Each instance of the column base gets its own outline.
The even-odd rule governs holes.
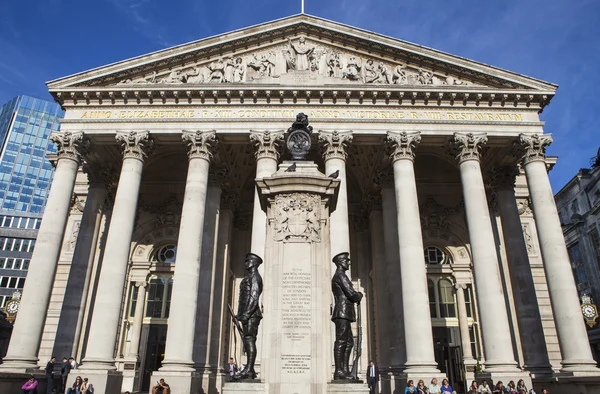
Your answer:
[[[512,360],[502,361],[492,361],[486,360],[485,363],[484,373],[517,373],[522,371],[517,365],[516,361]]]
[[[534,380],[536,379],[551,378],[554,374],[554,372],[551,365],[550,364],[546,365],[532,365],[534,366],[524,365],[522,370],[529,372]]]
[[[9,356],[5,358],[4,357],[3,362],[0,366],[0,371],[5,372],[21,373],[25,373],[32,369],[39,369],[38,358],[20,357],[13,357]]]
[[[441,374],[437,367],[437,363],[433,362],[405,362],[403,373],[407,374],[408,373],[416,373],[437,374]]]
[[[159,371],[170,372],[184,372],[188,373],[191,372],[196,372],[193,361],[183,360],[163,360],[162,365],[159,369]]]
[[[175,394],[179,393],[200,394],[202,393],[201,380],[200,374],[194,371],[191,372],[187,371],[165,371],[161,369],[152,373],[150,384],[150,388],[156,385],[160,379],[164,379],[167,384],[169,384],[171,393]]]
[[[265,394],[267,393],[265,384],[259,381],[254,381],[252,382],[228,382],[224,383],[222,390],[222,394],[243,394],[250,393]]]
[[[86,358],[82,362],[80,369],[88,371],[116,371],[115,359]]]
[[[579,373],[591,373],[600,375],[600,371],[597,367],[595,361],[581,360],[564,360],[560,363],[562,364],[561,373],[570,373],[574,374]]]
[[[93,385],[95,393],[120,393],[122,388],[123,376],[120,371],[110,370],[85,370],[84,373],[77,372],[77,374],[89,379],[89,383]]]

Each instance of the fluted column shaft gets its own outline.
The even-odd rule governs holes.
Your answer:
[[[196,131],[190,132],[184,131],[182,137],[184,142],[187,146],[189,162],[177,249],[177,260],[173,280],[173,287],[170,312],[165,351],[165,357],[162,363],[161,371],[178,371],[189,372],[194,371],[193,353],[194,337],[196,325],[196,317],[203,233],[205,220],[205,210],[210,162],[218,144],[215,131]]]
[[[23,291],[20,309],[13,330],[7,354],[0,369],[20,369],[37,367],[38,353],[58,260],[69,212],[71,198],[79,165],[81,161],[81,155],[87,148],[87,143],[82,132],[74,133],[54,133],[50,139],[58,145],[58,161],[41,226],[38,233],[35,249],[32,256],[27,278]]]
[[[143,316],[146,299],[146,294],[147,282],[136,282],[135,285],[138,289],[135,311],[134,312],[134,321],[132,327],[132,333],[128,355],[128,358],[133,359],[137,359],[139,353],[139,349],[141,334],[141,330],[144,316]]]
[[[331,257],[343,252],[350,252],[350,241],[349,218],[347,190],[347,181],[346,162],[348,146],[352,141],[352,136],[351,132],[341,132],[335,131],[331,132],[323,131],[319,131],[319,138],[323,151],[323,155],[325,163],[325,174],[329,175],[339,171],[337,178],[341,180],[339,189],[336,207],[335,211],[330,214],[330,245]]]
[[[117,190],[100,273],[87,345],[86,356],[82,364],[82,369],[99,370],[115,370],[114,355],[122,301],[130,252],[131,238],[133,230],[144,161],[153,148],[153,141],[148,132],[135,132],[118,132],[116,138],[121,144],[123,151],[123,161]]]
[[[549,293],[562,356],[562,370],[570,372],[598,371],[592,355],[580,309],[579,299],[570,264],[567,249],[547,172],[545,161],[545,149],[552,141],[551,135],[539,135],[527,136],[521,133],[520,142],[524,150],[523,161],[541,250]]]
[[[484,133],[480,134],[471,134],[454,133],[454,146],[459,164],[460,170],[467,222],[473,260],[475,281],[483,334],[483,342],[485,353],[485,371],[492,372],[514,371],[517,369],[514,355],[506,306],[500,273],[496,247],[480,164],[480,147],[487,142],[487,137]]]
[[[514,188],[515,178],[518,174],[518,169],[514,166],[497,168],[494,172],[498,209],[501,219],[503,236],[512,288],[516,306],[516,314],[523,352],[523,362],[526,369],[533,372],[550,373],[551,367],[545,342],[543,338],[544,334],[535,287],[517,204]]]
[[[256,169],[256,178],[262,178],[269,177],[277,171],[278,161],[284,137],[283,131],[252,131],[249,138],[255,147]],[[261,209],[260,198],[258,190],[255,187],[254,196],[251,242],[251,252],[263,257],[265,252],[266,239],[267,219],[266,212]]]
[[[464,363],[473,363],[474,361],[472,353],[471,345],[468,322],[468,319],[464,293],[467,289],[465,284],[459,284],[456,286],[457,304],[460,334],[461,338],[461,343]]]
[[[395,193],[398,222],[398,235],[402,291],[406,353],[405,372],[438,372],[434,354],[432,329],[430,315],[426,269],[424,257],[422,235],[414,167],[415,149],[421,138],[419,133],[396,133],[388,132],[387,142],[390,148],[390,157],[393,163]]]

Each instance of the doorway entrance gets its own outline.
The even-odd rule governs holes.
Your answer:
[[[438,369],[447,376],[453,388],[456,392],[466,392],[465,374],[461,347],[455,345],[454,338],[459,338],[458,327],[433,327],[434,348],[435,358],[438,365]]]
[[[152,373],[159,369],[164,358],[166,338],[167,328],[167,324],[151,324],[142,326],[142,333],[141,340],[147,345],[141,349],[140,356],[141,363],[140,365],[141,387],[141,391],[149,392],[150,387],[154,385],[150,381]]]

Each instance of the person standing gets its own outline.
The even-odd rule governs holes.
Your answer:
[[[370,394],[375,394],[377,391],[377,384],[379,380],[379,371],[377,366],[372,360],[369,362],[369,366],[367,372],[367,381],[370,392]]]
[[[52,393],[53,389],[54,367],[56,359],[53,355],[50,360],[47,364],[45,368],[45,372],[47,381],[47,393],[50,394]]]
[[[353,379],[350,373],[349,366],[349,361],[354,344],[354,340],[351,327],[351,323],[356,321],[356,314],[354,303],[359,303],[364,295],[354,290],[352,283],[346,274],[350,266],[349,252],[342,252],[333,257],[333,261],[337,267],[336,271],[332,279],[332,290],[335,300],[335,304],[331,319],[335,325],[334,359],[335,365],[334,380],[349,380]]]
[[[66,391],[67,385],[68,375],[71,369],[71,364],[67,358],[63,357],[62,361],[61,372],[61,383],[60,392],[64,392]]]
[[[237,369],[233,358],[230,358],[229,361],[228,366],[229,376],[230,380],[233,380]]]

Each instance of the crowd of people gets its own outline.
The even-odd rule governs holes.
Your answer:
[[[72,371],[78,369],[78,364],[73,357],[63,358],[60,368],[60,382],[55,388],[55,383],[56,373],[55,369],[56,357],[51,357],[44,369],[46,377],[46,394],[56,393],[71,394],[94,394],[94,388],[87,378],[83,378],[77,375],[73,380],[69,385],[69,376],[72,375]],[[22,394],[31,394],[38,393],[38,383],[34,375],[30,375],[28,380],[22,387]]]
[[[474,380],[468,389],[466,394],[536,394],[532,387],[530,390],[526,387],[525,383],[522,379],[515,383],[512,379],[506,386],[502,381],[498,381],[494,384],[491,380],[488,384],[487,380],[482,380],[481,384]],[[456,394],[456,392],[449,383],[448,379],[443,379],[441,385],[438,385],[438,381],[435,377],[431,381],[429,386],[426,386],[424,380],[419,380],[415,386],[414,380],[409,380],[405,389],[405,394]],[[541,394],[549,394],[548,389],[543,389]]]

